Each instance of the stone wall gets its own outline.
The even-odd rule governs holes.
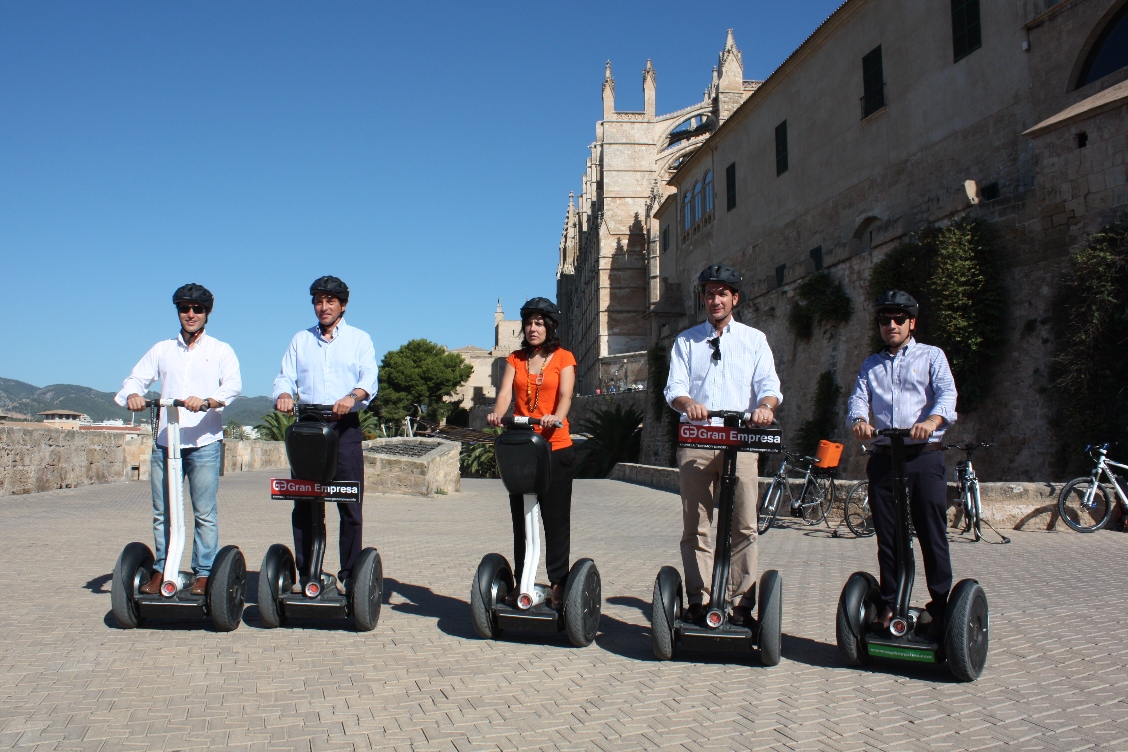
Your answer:
[[[284,443],[280,441],[248,440],[225,440],[224,473],[270,469],[288,469],[289,466]]]
[[[8,426],[0,426],[0,496],[14,495],[103,483],[148,478],[148,459],[151,436],[147,434],[101,431],[68,431],[49,428]]]
[[[384,493],[404,495],[431,496],[460,491],[459,453],[461,445],[457,442],[426,438],[384,438],[364,442],[365,493]]]

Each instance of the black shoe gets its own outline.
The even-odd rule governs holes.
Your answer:
[[[753,617],[751,608],[744,606],[737,606],[732,609],[729,620],[732,625],[751,628],[755,622]]]
[[[944,630],[942,619],[938,620],[933,617],[928,611],[922,613],[914,631],[916,636],[939,642],[943,636]]]
[[[701,603],[694,603],[689,605],[688,609],[683,613],[682,620],[683,621],[694,624],[698,624],[704,619],[705,610]]]

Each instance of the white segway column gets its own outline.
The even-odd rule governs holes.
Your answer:
[[[539,504],[535,494],[525,494],[524,499],[525,550],[517,604],[520,609],[527,610],[546,601],[545,588],[535,584],[536,574],[539,566],[542,548],[542,521]]]
[[[180,571],[180,562],[186,546],[186,531],[183,504],[183,480],[181,446],[179,426],[179,408],[176,404],[177,400],[161,399],[159,405],[165,409],[168,444],[168,456],[166,466],[166,485],[168,541],[164,570],[164,580],[161,585],[160,592],[166,599],[175,596],[180,589],[186,585]]]

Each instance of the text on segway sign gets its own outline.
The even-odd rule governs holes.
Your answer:
[[[778,452],[782,450],[782,432],[776,428],[760,428],[715,426],[709,425],[695,425],[682,422],[679,426],[678,444],[682,446],[694,448],[717,449],[735,448],[739,451],[768,452]]]
[[[312,481],[289,479],[271,479],[270,484],[272,500],[290,500],[311,499],[343,503],[359,501],[360,491],[360,485],[358,481],[335,481],[324,484]]]

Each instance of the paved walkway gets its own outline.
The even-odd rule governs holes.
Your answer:
[[[1125,616],[1125,538],[1122,534],[1014,533],[1009,547],[952,541],[955,572],[980,577],[992,606],[992,646],[986,674],[974,685],[953,683],[944,667],[886,664],[863,670],[842,667],[834,643],[834,610],[840,588],[851,571],[874,567],[874,543],[795,528],[771,531],[762,542],[760,560],[784,575],[784,661],[767,670],[748,657],[700,654],[663,664],[651,658],[648,613],[653,578],[662,564],[677,564],[679,509],[674,495],[612,481],[576,482],[572,556],[593,556],[603,573],[604,615],[596,645],[576,650],[564,638],[518,637],[495,643],[474,637],[467,604],[471,577],[483,553],[508,550],[507,507],[498,481],[465,481],[463,492],[433,499],[373,496],[367,504],[366,542],[381,548],[390,596],[376,631],[362,635],[331,623],[280,630],[263,630],[252,605],[236,633],[218,634],[202,625],[181,624],[122,631],[113,626],[108,585],[113,564],[125,542],[149,539],[148,483],[110,485],[0,499],[0,636],[0,748],[56,750],[133,749],[354,749],[453,750],[500,749],[760,749],[815,750],[1128,749],[1128,620]],[[253,571],[270,542],[289,540],[288,508],[264,494],[269,473],[241,473],[222,479],[221,540],[241,544]],[[326,568],[337,568],[333,550]]]

